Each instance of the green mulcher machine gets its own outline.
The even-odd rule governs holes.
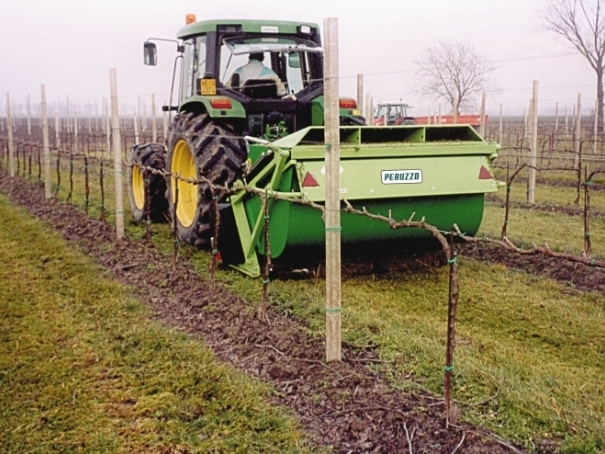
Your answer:
[[[180,73],[178,100],[163,109],[175,112],[165,144],[141,142],[131,149],[127,189],[134,220],[171,218],[179,240],[196,246],[218,248],[225,263],[253,277],[260,276],[262,257],[267,255],[265,225],[267,217],[270,256],[274,261],[325,244],[325,226],[321,211],[311,205],[325,203],[325,164],[323,52],[318,25],[306,22],[263,20],[210,20],[198,22],[188,14],[185,27],[179,31],[172,87]],[[367,127],[354,99],[340,98],[340,192],[343,203],[398,220],[423,220],[447,232],[455,223],[465,235],[475,235],[482,220],[485,194],[498,191],[491,166],[498,153],[499,145],[487,142],[469,125]],[[341,218],[342,248],[379,245],[395,241],[412,243],[431,236],[426,230],[414,228],[390,229],[389,224],[343,210]],[[263,53],[265,65],[272,68],[282,82],[285,93],[280,93],[276,81],[260,78],[242,82],[232,75],[235,69],[248,61],[249,53]],[[145,64],[157,64],[155,38],[144,43]]]

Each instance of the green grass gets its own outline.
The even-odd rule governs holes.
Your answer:
[[[584,247],[584,233],[583,216],[569,216],[554,212],[535,211],[516,209],[512,209],[510,215],[509,222],[507,226],[507,237],[520,247],[529,248],[534,245],[541,246],[547,245],[553,250],[580,256]],[[486,203],[482,223],[477,235],[499,238],[504,220],[504,209],[498,205]],[[605,257],[605,219],[600,218],[591,220],[590,226],[592,257],[597,258]]]
[[[464,419],[487,426],[501,436],[528,446],[542,438],[561,440],[566,452],[605,452],[605,382],[601,379],[605,371],[605,324],[605,299],[602,295],[584,294],[570,295],[561,285],[498,266],[491,266],[462,259],[459,268],[460,288],[455,359],[454,398],[460,401]],[[381,368],[398,388],[411,390],[421,387],[439,395],[443,394],[443,369],[445,354],[448,284],[447,270],[443,268],[435,273],[415,275],[396,273],[386,278],[372,277],[349,279],[343,282],[343,340],[359,345],[378,344],[380,357],[388,363]],[[311,333],[324,336],[324,281],[280,281],[271,282],[270,299],[279,310],[291,312],[309,321]],[[224,278],[234,290],[258,301],[258,292],[236,275],[227,272]]]
[[[294,453],[312,452],[293,419],[282,409],[272,407],[266,402],[271,390],[266,386],[216,361],[203,343],[152,321],[148,310],[130,296],[128,289],[114,281],[87,258],[70,247],[55,232],[9,204],[4,196],[0,196],[0,325],[0,450],[9,453],[143,452]]]
[[[566,453],[605,453],[605,350],[605,299],[602,295],[570,292],[565,286],[500,266],[482,264],[461,258],[459,262],[460,300],[458,312],[454,396],[459,402],[464,420],[485,425],[499,435],[530,447],[542,438],[560,440]],[[395,386],[407,390],[422,388],[441,396],[445,350],[447,271],[441,268],[429,274],[394,272],[384,277],[368,276],[345,280],[343,284],[343,340],[360,345],[379,344],[378,353],[386,362],[380,366]],[[533,241],[540,246],[546,241],[551,248],[579,255],[583,247],[583,218],[532,210],[513,209],[508,234],[515,243],[529,247]],[[307,321],[311,333],[323,337],[325,328],[324,297],[325,281],[316,279],[302,280],[272,280],[269,289],[270,301],[279,311],[296,315]],[[218,270],[216,277],[220,283],[254,302],[260,302],[261,281],[248,278],[230,270]],[[487,203],[480,235],[499,237],[504,217],[503,209]],[[537,201],[569,206],[575,196],[574,188],[542,188],[538,186]],[[179,260],[191,259],[201,274],[207,274],[210,254],[182,246]],[[604,256],[605,230],[602,219],[592,219],[593,256]],[[154,245],[167,252],[173,248],[169,225],[152,225]],[[143,227],[127,224],[127,233],[138,238],[145,236]],[[514,186],[514,200],[524,200],[524,185]],[[604,206],[600,193],[593,193],[593,207]]]

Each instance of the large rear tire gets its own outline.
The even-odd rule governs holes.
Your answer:
[[[131,149],[129,163],[130,167],[127,173],[127,189],[132,215],[136,222],[141,222],[147,219],[146,210],[149,210],[149,219],[155,221],[166,221],[168,205],[166,198],[166,178],[161,173],[154,173],[151,169],[162,171],[166,169],[166,147],[158,143],[144,143],[134,145]],[[146,179],[148,184],[147,192],[144,187]]]
[[[214,195],[210,184],[230,187],[241,175],[247,155],[246,141],[228,124],[216,122],[205,113],[193,113],[183,112],[176,116],[171,126],[168,137],[167,168],[171,175],[167,190],[167,198],[171,216],[176,215],[177,236],[181,241],[200,247],[208,244],[213,232],[213,217],[212,202]],[[198,185],[183,179],[200,181]],[[175,210],[175,201],[178,188],[178,197]]]

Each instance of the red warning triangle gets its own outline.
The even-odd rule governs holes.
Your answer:
[[[494,178],[490,172],[485,166],[481,166],[480,172],[479,175],[479,179],[490,179]]]
[[[302,185],[304,187],[316,187],[320,185],[310,172],[307,172],[303,180]]]

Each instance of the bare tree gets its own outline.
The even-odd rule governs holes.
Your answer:
[[[603,132],[603,103],[604,99],[603,78],[605,67],[605,26],[603,13],[604,0],[549,0],[547,7],[539,13],[545,25],[547,30],[554,32],[561,37],[587,59],[597,76],[598,127],[599,132]]]
[[[439,41],[437,45],[427,48],[425,52],[426,58],[415,61],[417,67],[416,74],[420,78],[419,92],[423,95],[438,100],[443,100],[451,106],[453,112],[459,114],[462,110],[476,106],[476,100],[475,96],[484,91],[489,91],[495,89],[493,82],[490,77],[490,73],[494,70],[494,66],[487,60],[475,52],[472,46],[467,43]]]

